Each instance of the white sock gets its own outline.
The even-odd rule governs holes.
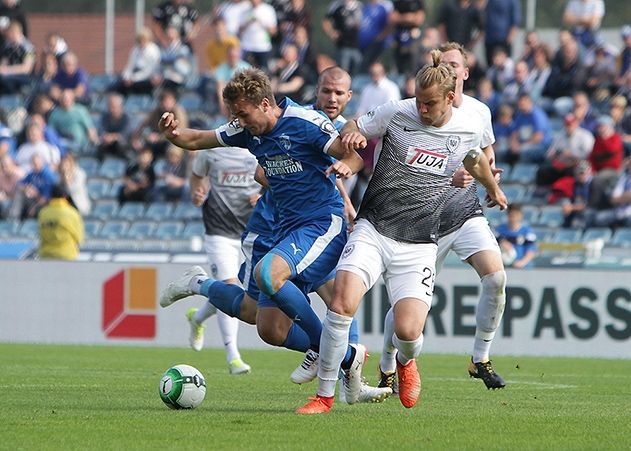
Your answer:
[[[472,357],[474,362],[485,362],[489,360],[490,349],[492,341],[499,326],[504,311],[506,299],[505,297],[506,275],[505,271],[498,271],[487,275],[481,278],[482,290],[476,313],[476,330]]]
[[[209,279],[210,278],[206,276],[196,275],[189,281],[189,285],[188,286],[191,291],[196,294],[201,294],[200,291],[201,284],[205,281]]]
[[[392,341],[394,333],[394,320],[393,309],[391,306],[386,315],[384,321],[384,333],[382,353],[380,361],[380,368],[382,372],[389,373],[394,372],[396,368],[396,363],[395,359],[396,353],[396,349]]]
[[[348,334],[353,318],[335,313],[328,309],[323,323],[323,327],[320,344],[320,348],[318,372],[319,381],[318,396],[329,397],[334,396],[338,373],[348,347]]]
[[[398,349],[397,357],[398,361],[404,366],[408,364],[411,360],[415,359],[419,355],[420,355],[424,339],[424,337],[422,333],[417,339],[412,341],[408,341],[400,340],[395,333],[393,336],[393,345]]]
[[[239,325],[239,321],[237,318],[233,318],[221,311],[217,311],[217,318],[223,341],[226,354],[226,358],[228,363],[235,359],[240,359],[241,357],[238,348],[237,338]]]
[[[210,317],[217,313],[217,308],[208,301],[202,305],[202,307],[197,310],[193,316],[193,321],[200,325],[206,320]]]

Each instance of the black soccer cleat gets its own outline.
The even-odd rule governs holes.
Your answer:
[[[470,377],[475,378],[482,379],[488,390],[489,389],[500,389],[505,387],[506,383],[501,376],[496,373],[492,365],[491,361],[483,362],[474,362],[471,360],[469,364],[468,370]]]
[[[383,372],[379,367],[379,373],[380,377],[379,382],[377,386],[379,388],[390,388],[394,394],[398,394],[398,383],[396,375],[396,371],[391,372],[387,373]]]

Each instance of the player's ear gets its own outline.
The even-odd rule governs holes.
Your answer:
[[[265,114],[268,110],[270,106],[270,102],[268,98],[263,98],[262,102],[261,103],[261,108]]]

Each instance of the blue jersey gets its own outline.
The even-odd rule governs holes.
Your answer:
[[[304,109],[287,98],[278,104],[283,110],[275,126],[270,132],[260,135],[253,135],[235,120],[217,129],[217,137],[222,145],[248,148],[265,171],[278,211],[279,228],[285,232],[323,218],[329,220],[332,214],[342,216],[343,203],[335,184],[335,176],[326,177],[325,172],[334,160],[327,153],[330,146],[339,135],[338,131],[328,118],[315,111]]]
[[[495,234],[498,241],[504,239],[510,242],[513,246],[516,252],[516,260],[520,260],[529,251],[537,251],[536,239],[536,235],[533,230],[529,225],[523,225],[517,230],[511,230],[508,225],[505,223],[499,225],[496,229]]]
[[[266,190],[258,200],[253,210],[249,220],[246,226],[245,233],[250,231],[262,236],[269,237],[273,237],[274,233],[274,225],[277,221],[276,214],[276,209],[272,195],[270,190]]]
[[[342,128],[343,128],[347,121],[342,115],[339,115],[333,122],[333,124],[338,131],[339,132],[341,132]],[[317,109],[316,105],[314,104],[310,104],[305,106],[306,109],[314,110],[326,117],[329,117],[322,111]]]

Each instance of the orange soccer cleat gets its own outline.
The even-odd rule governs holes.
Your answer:
[[[296,414],[316,414],[329,413],[333,405],[334,397],[322,397],[317,395],[309,398],[309,402],[296,410]]]
[[[420,396],[421,390],[421,378],[417,368],[416,360],[414,359],[404,366],[397,359],[397,365],[399,396],[402,405],[407,408],[412,408],[416,403]]]

